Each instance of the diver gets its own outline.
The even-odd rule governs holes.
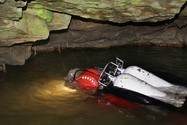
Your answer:
[[[178,108],[178,107],[182,107],[185,102],[187,95],[187,88],[180,86],[172,84],[169,82],[137,66],[130,66],[126,68],[123,68],[124,63],[121,59],[117,58],[116,57],[116,62],[109,62],[105,67],[101,69],[102,68],[90,68],[85,70],[75,69],[70,70],[67,77],[66,78],[68,86],[83,90],[83,91],[88,92],[92,94],[98,94],[103,93],[101,94],[109,93],[121,98],[129,100],[135,102],[143,104],[159,105],[162,104],[171,105]]]

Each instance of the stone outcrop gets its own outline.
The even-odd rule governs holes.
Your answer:
[[[0,2],[0,6],[1,10],[0,15],[0,46],[10,46],[16,44],[30,42],[34,42],[38,40],[47,39],[51,30],[67,29],[71,19],[71,16],[66,14],[55,12],[53,12],[49,10],[41,8],[28,8],[28,4],[27,1],[16,0],[8,0]]]
[[[24,65],[26,59],[28,59],[31,55],[31,46],[27,46],[23,45],[23,46],[5,47],[0,47],[0,70],[4,70],[4,71],[6,70],[5,65],[5,64],[20,65]]]
[[[108,0],[32,0],[29,1],[25,0],[0,0],[0,60],[0,67],[2,70],[5,64],[14,65],[23,65],[26,59],[30,58],[31,52],[31,48],[33,48],[37,51],[44,51],[73,47],[71,48],[80,47],[98,47],[96,48],[127,45],[146,45],[173,46],[182,46],[187,44],[187,38],[185,34],[186,30],[187,18],[186,0]],[[60,33],[54,33],[49,37],[50,31],[66,29]],[[46,40],[47,38],[49,42],[42,45],[37,44],[39,40]],[[81,17],[80,20],[71,20],[72,17]]]
[[[174,16],[180,12],[181,8],[184,4],[187,1],[183,0],[171,0],[173,1],[165,0],[73,0],[53,1],[49,0],[43,1],[39,0],[35,0],[30,2],[29,6],[35,8],[45,8],[51,10],[63,12],[73,15],[80,16],[80,17],[93,19],[100,20],[122,23],[130,21],[137,22],[156,22],[174,18]]]
[[[38,40],[47,39],[51,30],[67,29],[72,15],[73,15],[96,20],[123,23],[131,21],[134,22],[156,22],[170,19],[174,18],[181,10],[184,17],[186,13],[185,4],[186,0],[174,0],[170,1],[164,0],[117,0],[65,0],[57,0],[53,1],[49,0],[32,0],[28,2],[25,0],[2,0],[0,3],[1,12],[0,13],[0,46],[10,46],[16,44],[28,42],[34,42]],[[182,11],[180,8],[184,8]]]
[[[83,48],[88,47],[93,48],[91,47],[98,48],[103,48],[115,46],[132,45],[151,45],[160,46],[181,47],[187,44],[187,38],[186,34],[187,30],[187,26],[183,26],[182,28],[178,27],[175,23],[165,24],[156,26],[153,24],[148,23],[147,25],[141,26],[143,25],[138,26],[137,23],[131,23],[131,25],[118,25],[104,24],[74,19],[71,23],[67,32],[55,33],[53,33],[50,35],[48,43],[41,45],[36,46],[38,52],[39,51],[49,51],[58,50],[66,48]]]

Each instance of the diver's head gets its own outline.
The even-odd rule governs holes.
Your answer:
[[[73,68],[75,69],[71,69],[68,73],[68,77],[67,75],[66,80],[68,80],[70,82],[74,81],[76,77],[80,75],[82,72],[83,71],[78,68]]]
[[[82,90],[86,92],[96,92],[99,86],[98,80],[100,75],[100,72],[98,70],[91,68],[85,70],[75,69],[70,70],[68,74],[68,79],[72,82],[70,82],[66,84],[72,88],[77,88]]]
[[[78,68],[73,68],[75,69],[71,69],[68,73],[68,75],[64,78],[65,80],[65,86],[72,88],[76,88],[77,85],[75,80],[77,76],[79,76],[82,72],[83,71]]]

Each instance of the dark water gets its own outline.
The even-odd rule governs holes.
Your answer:
[[[136,110],[121,108],[108,103],[98,103],[98,100],[93,98],[88,101],[83,101],[86,99],[86,95],[80,92],[64,87],[64,78],[70,69],[77,67],[81,68],[94,67],[103,67],[107,62],[115,60],[115,57],[120,57],[125,60],[125,65],[136,65],[148,70],[148,71],[155,72],[162,75],[160,76],[168,77],[173,80],[176,84],[181,84],[187,87],[186,79],[187,81],[187,48],[173,49],[175,48],[137,47],[122,47],[118,48],[114,48],[101,50],[102,49],[92,49],[64,50],[60,53],[56,52],[39,54],[29,59],[24,66],[7,66],[8,73],[4,74],[0,74],[0,125],[66,125],[64,124],[72,125],[76,124],[77,125],[115,125],[158,125],[162,124],[167,125],[187,125],[187,106],[179,110],[175,110],[171,109],[152,106],[144,106],[143,108]]]

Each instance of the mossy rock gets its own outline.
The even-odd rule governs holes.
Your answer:
[[[42,8],[47,9],[53,11],[67,13],[67,14],[79,16],[85,18],[89,18],[97,20],[106,21],[108,21],[120,23],[124,23],[129,21],[138,22],[155,22],[162,21],[174,18],[180,12],[181,8],[185,4],[186,0],[174,0],[170,1],[164,0],[115,0],[69,0],[57,1],[45,0],[47,1],[39,0],[34,0],[36,1],[31,1],[28,5],[28,7],[33,8]]]
[[[39,9],[35,8],[37,9],[31,8],[29,8],[25,11],[28,13],[32,15],[35,15],[45,20],[47,21],[45,22],[51,22],[52,18],[53,18],[53,14],[51,13],[54,13],[50,11],[45,9]]]

